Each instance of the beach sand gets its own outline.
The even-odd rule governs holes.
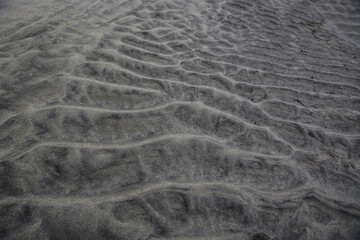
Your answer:
[[[0,5],[0,239],[238,239],[261,240],[303,239],[316,240],[360,239],[360,2],[356,0],[329,1],[297,0],[81,0],[1,0]]]

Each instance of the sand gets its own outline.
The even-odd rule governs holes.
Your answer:
[[[360,239],[360,3],[356,0],[327,1],[299,0],[183,0],[33,0],[2,0],[0,4],[0,239],[247,239],[251,240],[312,239]]]

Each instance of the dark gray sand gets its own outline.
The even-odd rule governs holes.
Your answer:
[[[360,239],[360,2],[356,0],[151,0],[10,0],[0,2],[0,239],[199,239],[292,240],[296,239],[323,240]]]

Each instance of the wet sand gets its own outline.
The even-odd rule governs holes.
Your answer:
[[[286,0],[259,1],[221,0],[142,0],[34,0],[13,0],[0,2],[0,239],[247,239],[251,240],[312,239],[360,239],[360,3],[355,0],[334,1]]]

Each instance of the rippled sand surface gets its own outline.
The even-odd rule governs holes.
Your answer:
[[[317,240],[360,239],[360,2],[356,0],[329,1],[325,0],[104,0],[16,0],[0,2],[0,239],[227,239],[272,240],[302,239]]]

